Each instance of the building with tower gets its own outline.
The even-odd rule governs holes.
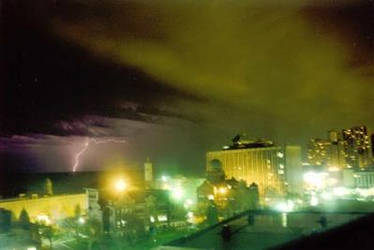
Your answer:
[[[149,189],[153,187],[153,168],[152,163],[149,158],[148,156],[147,159],[145,163],[144,164],[144,171],[145,185],[146,189]]]

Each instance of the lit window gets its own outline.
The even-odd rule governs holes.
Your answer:
[[[150,220],[153,224],[155,221],[155,220],[153,216],[150,216]]]
[[[158,215],[157,219],[158,217],[158,221],[162,222],[167,221],[167,216],[165,215]]]

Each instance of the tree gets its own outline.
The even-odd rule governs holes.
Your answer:
[[[81,215],[81,209],[79,204],[78,203],[75,207],[74,214],[74,215],[77,220]]]
[[[25,229],[25,230],[30,228],[30,219],[28,214],[26,210],[23,208],[20,214],[19,219],[19,223],[22,228]]]
[[[51,226],[41,225],[40,228],[41,235],[42,237],[47,239],[49,241],[50,245],[50,249],[54,248],[53,247],[53,238],[55,234],[55,229]]]
[[[218,223],[218,215],[217,208],[214,202],[211,200],[207,210],[207,221],[209,225],[213,225],[217,223]]]
[[[147,211],[147,216],[148,216],[147,220],[151,219],[150,218],[150,216],[154,216],[156,212],[156,202],[157,202],[155,197],[153,195],[149,195],[151,196],[148,196],[145,200]]]
[[[111,229],[111,220],[112,212],[109,206],[105,206],[103,210],[102,216],[103,224],[103,228],[104,232],[109,233],[110,233]]]
[[[50,226],[49,225],[46,229],[45,235],[46,237],[49,241],[50,245],[50,249],[54,248],[53,247],[53,237],[55,233],[55,229]]]
[[[236,190],[235,200],[237,204],[237,211],[235,212],[242,212],[248,209],[249,207],[249,189],[248,189],[245,181],[241,180],[238,184]]]
[[[49,179],[51,178],[47,178],[45,184],[44,190],[46,195],[51,195],[49,196],[53,195],[53,185],[51,180]]]
[[[10,231],[12,224],[12,212],[9,210],[5,210],[7,209],[0,208],[0,233],[2,232],[6,232]]]
[[[127,234],[129,226],[129,221],[135,216],[136,216],[134,212],[135,208],[135,200],[131,198],[128,194],[123,194],[120,198],[115,205],[115,224],[118,228],[122,235],[123,235]]]
[[[85,229],[85,233],[89,236],[88,239],[89,240],[88,245],[88,249],[91,250],[93,247],[95,241],[101,236],[102,230],[102,226],[99,220],[95,219],[89,219],[86,223]]]
[[[225,173],[222,167],[222,165],[221,161],[217,159],[213,159],[209,163],[211,167],[207,173],[207,178],[209,182],[215,184],[222,183],[225,179]]]
[[[79,204],[78,203],[75,207],[74,213],[73,224],[75,228],[75,231],[77,239],[79,239],[79,221],[81,218],[81,209]]]
[[[249,203],[249,209],[255,210],[258,209],[259,205],[259,194],[258,185],[256,183],[252,183],[249,188],[249,195],[248,199]]]

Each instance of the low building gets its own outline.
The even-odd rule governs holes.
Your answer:
[[[26,197],[25,195],[21,195],[17,198],[0,200],[0,208],[8,210],[13,214],[15,219],[17,219],[24,208],[27,212],[31,222],[35,222],[54,223],[63,219],[75,216],[76,207],[79,207],[83,214],[87,214],[89,210],[93,212],[99,208],[97,203],[98,199],[97,191],[91,190],[84,193],[76,194],[59,195],[40,197],[35,194],[30,197]]]
[[[353,174],[355,187],[358,188],[374,188],[374,169],[371,169],[367,170],[363,170],[355,171]]]
[[[365,189],[374,188],[374,168],[369,168],[367,169],[362,169],[358,170],[350,169],[344,169],[343,172],[343,183],[344,187],[349,188],[356,188]]]

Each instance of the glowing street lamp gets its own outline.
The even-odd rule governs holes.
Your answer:
[[[276,204],[276,210],[283,212],[290,212],[294,210],[295,205],[293,201],[291,200],[286,201],[288,202],[283,202],[278,204],[277,206]]]
[[[116,191],[121,192],[125,191],[127,189],[127,185],[125,181],[122,179],[120,179],[116,181],[115,186]]]
[[[172,192],[172,194],[174,198],[174,199],[179,200],[183,197],[184,193],[182,189],[180,187],[176,187]]]
[[[317,206],[319,203],[319,201],[317,197],[316,196],[312,196],[310,201],[310,205],[313,206]]]
[[[220,189],[219,187],[219,191],[222,195],[226,194],[227,190],[225,187],[221,187]]]
[[[190,199],[187,199],[184,204],[185,209],[186,208],[189,208],[193,203],[194,202]]]
[[[161,178],[163,182],[167,182],[168,178],[167,176],[163,175]]]
[[[304,181],[307,185],[317,189],[320,189],[324,187],[326,183],[326,177],[328,174],[326,173],[306,172],[303,177]]]
[[[85,223],[85,219],[82,217],[81,216],[78,220],[79,224],[84,224]]]

